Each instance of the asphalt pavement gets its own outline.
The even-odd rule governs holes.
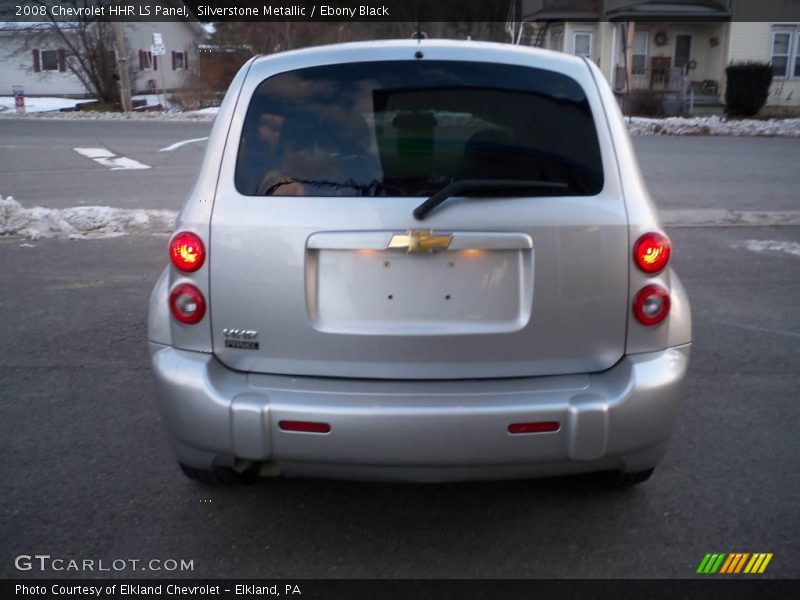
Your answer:
[[[99,205],[126,208],[179,209],[193,183],[205,146],[205,142],[192,142],[168,151],[160,151],[176,143],[208,136],[211,122],[141,121],[65,121],[37,119],[0,119],[0,196],[12,196],[26,207],[41,206],[57,208],[85,205]],[[797,167],[797,157],[800,153],[800,138],[676,137],[634,137],[635,147],[652,196],[661,209],[722,209],[783,211],[800,209],[797,192],[800,187],[800,171]],[[75,151],[76,147],[105,148],[119,157],[128,157],[152,168],[115,170],[97,163]]]
[[[610,493],[584,481],[562,480],[445,485],[401,485],[295,480],[263,480],[251,488],[206,488],[184,479],[173,461],[155,409],[146,349],[146,310],[149,291],[166,259],[164,239],[144,236],[92,241],[38,240],[32,248],[13,238],[0,241],[3,284],[0,300],[0,437],[3,501],[0,505],[0,577],[58,575],[15,571],[13,557],[35,553],[78,558],[192,559],[195,571],[179,575],[221,577],[691,577],[706,551],[774,552],[768,575],[800,577],[797,499],[800,495],[798,392],[800,388],[800,257],[779,250],[757,253],[746,248],[747,239],[798,242],[797,228],[671,229],[676,250],[675,265],[688,290],[694,312],[695,340],[686,398],[668,455],[649,482],[630,492]],[[123,571],[119,575],[161,575]]]
[[[190,143],[171,151],[159,151],[177,142],[209,136],[211,122],[121,121],[77,121],[0,119],[0,195],[13,197],[26,207],[65,208],[86,205],[96,205],[126,208],[178,209],[191,189],[205,149],[205,143]],[[104,148],[116,156],[133,159],[151,168],[114,170],[76,152],[75,148]]]
[[[610,492],[582,479],[424,485],[265,479],[250,487],[208,488],[185,479],[175,465],[155,408],[146,347],[146,314],[149,292],[167,258],[164,237],[139,236],[85,241],[0,238],[0,438],[2,497],[0,504],[0,577],[86,576],[92,573],[15,570],[14,556],[41,553],[68,559],[193,560],[193,571],[166,573],[125,569],[112,576],[269,577],[691,577],[706,552],[774,552],[766,577],[800,577],[800,528],[796,501],[800,494],[798,393],[800,382],[800,228],[670,228],[675,264],[692,301],[695,340],[686,396],[668,454],[650,481],[630,491]],[[26,184],[14,174],[35,158],[33,150],[9,162],[7,145],[24,144],[0,121],[0,182],[26,206],[45,203],[48,188],[73,207],[84,188],[84,198],[98,204],[97,180],[125,182],[108,205],[177,208],[196,168],[203,144],[188,144],[170,153],[157,150],[177,141],[200,137],[207,124],[81,123],[77,130],[48,123],[53,138],[42,139],[41,158],[65,154],[61,169],[43,169]],[[797,171],[792,171],[800,141],[771,139],[637,138],[645,173],[654,173],[654,192],[664,205],[679,208],[689,193],[719,209],[720,202],[741,202],[741,209],[796,209]],[[760,162],[762,151],[787,168],[736,179],[727,196],[707,192],[703,174],[687,175],[677,167],[691,162],[731,169]],[[100,146],[154,167],[148,170],[109,171],[70,149]],[[139,176],[157,181],[146,195],[130,188]],[[167,192],[163,182],[180,173],[183,179]],[[734,155],[728,162],[707,155],[716,151]]]

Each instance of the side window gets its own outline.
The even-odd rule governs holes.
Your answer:
[[[553,32],[551,40],[551,45],[550,49],[563,52],[564,50],[564,31],[557,31]]]
[[[632,72],[635,74],[641,74],[645,73],[647,66],[649,43],[649,32],[643,31],[637,31],[634,35],[634,41],[632,49]]]
[[[795,33],[795,45],[793,76],[796,78],[800,78],[800,31]]]
[[[59,70],[59,63],[58,50],[43,50],[41,53],[41,69],[44,71],[55,71]]]
[[[187,68],[187,52],[181,52],[173,51],[172,54],[173,70],[183,70]]]
[[[785,32],[777,31],[773,33],[772,43],[771,62],[774,76],[780,78],[785,78],[789,75],[790,51],[791,53],[793,33],[788,31]]]
[[[576,55],[585,57],[590,59],[592,58],[593,44],[593,34],[589,32],[576,32],[574,35],[574,54]]]
[[[692,59],[692,35],[678,34],[675,37],[675,47],[674,62],[675,66],[683,68],[685,72]]]
[[[154,67],[154,58],[151,51],[139,50],[139,66],[142,71],[148,70],[152,70]]]

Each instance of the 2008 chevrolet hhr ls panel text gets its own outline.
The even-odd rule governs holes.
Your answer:
[[[616,485],[644,481],[663,456],[683,392],[691,341],[690,309],[685,291],[669,263],[671,250],[640,174],[616,99],[593,62],[564,54],[508,45],[447,41],[399,41],[322,47],[251,59],[236,76],[217,115],[197,182],[179,215],[169,249],[171,261],[157,282],[150,304],[149,341],[160,411],[178,460],[187,476],[208,481],[251,480],[260,474],[428,481],[526,477],[607,471]]]

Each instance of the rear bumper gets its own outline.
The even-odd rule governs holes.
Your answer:
[[[616,366],[602,373],[516,379],[457,381],[372,381],[262,375],[231,371],[209,354],[185,351],[151,342],[152,363],[157,384],[159,409],[180,462],[203,469],[239,458],[267,463],[276,474],[415,480],[454,480],[564,474],[609,469],[636,471],[654,467],[664,453],[681,398],[690,351],[689,344],[651,353],[625,356]],[[555,432],[510,435],[507,428],[511,423],[557,420],[561,427]],[[330,434],[283,432],[277,423],[284,420],[325,422],[331,425]]]

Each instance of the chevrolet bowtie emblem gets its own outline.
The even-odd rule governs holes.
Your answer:
[[[406,249],[408,253],[420,253],[425,252],[430,253],[436,250],[442,250],[447,249],[452,240],[452,235],[434,235],[431,230],[410,230],[405,234],[396,234],[392,236],[388,246],[389,249]]]

